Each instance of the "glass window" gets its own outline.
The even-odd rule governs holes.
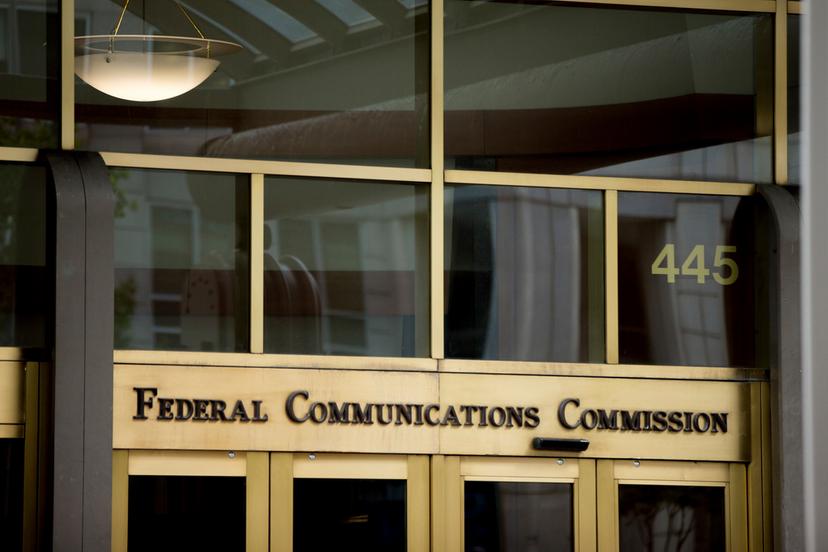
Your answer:
[[[275,353],[393,356],[428,356],[429,332],[428,250],[429,236],[427,190],[424,185],[272,177],[265,180],[265,235],[264,280],[265,351]]]
[[[446,190],[445,260],[447,273],[446,354],[452,358],[541,361],[604,362],[604,230],[601,191],[485,186],[448,186]]]
[[[58,78],[60,41],[57,0],[29,0],[25,2],[13,2],[0,5],[0,146],[43,148],[53,148],[58,146],[59,87]]]
[[[773,96],[773,16],[632,9],[571,7],[542,2],[446,0],[445,123],[446,166],[465,169],[702,180],[765,182],[771,181]]]
[[[640,485],[623,484],[618,486],[620,552],[656,551],[677,552],[689,550],[722,551],[726,550],[725,517],[724,513],[725,503],[724,487]]]
[[[767,285],[763,278],[761,247],[756,236],[758,202],[757,198],[672,194],[619,193],[619,296],[620,362],[625,363],[706,366],[764,367],[767,326],[766,301],[761,294]]]
[[[294,482],[293,535],[293,552],[313,552],[335,550],[358,550],[368,552],[404,552],[407,548],[406,511],[406,482],[402,480],[365,480],[296,478]]]
[[[800,30],[801,20],[799,15],[789,15],[788,20],[788,65],[787,69],[788,83],[787,93],[788,97],[788,161],[789,183],[796,184],[801,184],[801,164],[800,153],[801,131],[800,102],[801,89],[800,76]]]
[[[168,550],[245,550],[246,514],[246,482],[244,477],[190,476],[129,476],[129,491],[128,547],[130,551]]]
[[[45,316],[51,309],[45,261],[46,237],[46,171],[42,167],[0,163],[0,346],[41,347],[45,345]]]
[[[573,509],[573,485],[563,483],[522,483],[487,481],[466,481],[464,485],[464,528],[466,552],[494,552],[527,551],[561,552],[574,550]]]
[[[24,447],[23,439],[0,439],[0,536],[4,550],[14,551],[22,550],[23,507]]]
[[[415,13],[390,0],[331,0],[276,2],[265,0],[194,0],[182,5],[205,37],[238,43],[241,47],[237,52],[214,58],[220,62],[216,71],[194,90],[174,98],[156,102],[135,102],[110,97],[77,78],[76,83],[76,141],[79,149],[109,151],[417,167],[429,167],[429,22],[427,10]],[[196,36],[196,31],[171,1],[132,0],[118,34],[144,34]],[[76,0],[76,15],[88,22],[87,34],[108,34],[115,25],[122,3],[108,0]]]
[[[234,175],[190,172],[113,168],[110,173],[116,196],[115,245],[115,347],[127,349],[155,349],[209,351],[247,351],[249,346],[249,178]]]

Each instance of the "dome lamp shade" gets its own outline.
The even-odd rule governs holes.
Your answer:
[[[200,37],[154,35],[119,35],[118,31],[130,1],[126,0],[117,23],[110,35],[75,36],[75,73],[85,82],[94,88],[110,96],[136,102],[150,102],[164,100],[181,95],[200,85],[216,70],[220,63],[215,57],[239,51],[242,47],[232,42],[205,38],[181,5],[175,2]]]

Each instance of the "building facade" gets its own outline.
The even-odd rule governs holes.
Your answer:
[[[491,551],[522,550],[797,550],[801,540],[800,438],[790,437],[799,423],[798,244],[800,2],[776,0],[481,1],[463,0],[132,0],[16,0],[0,6],[0,528],[5,550],[143,550],[154,549]],[[167,61],[200,57],[219,64],[200,85],[174,98],[147,102],[108,96],[84,69],[91,53],[129,68],[111,84],[132,95],[161,84]],[[206,37],[236,45],[228,53],[190,48]],[[180,84],[194,65],[187,65],[169,81]]]

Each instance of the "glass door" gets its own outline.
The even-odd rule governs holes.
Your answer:
[[[445,504],[447,519],[445,527],[445,549],[475,552],[540,551],[595,551],[595,463],[591,460],[564,458],[523,458],[449,457],[435,460],[434,474],[442,473],[445,484]]]
[[[273,453],[271,457],[271,550],[283,552],[314,552],[322,550],[359,550],[365,552],[427,552],[429,548],[429,487],[428,458],[423,456],[316,453]]]
[[[637,460],[600,460],[598,464],[598,537],[601,550],[624,552],[739,551],[747,549],[747,513],[746,470],[742,464],[673,462]]]

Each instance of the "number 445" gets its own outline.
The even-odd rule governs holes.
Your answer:
[[[695,245],[682,264],[680,269],[676,268],[675,251],[675,244],[667,243],[662,249],[651,265],[651,274],[667,276],[667,283],[675,283],[677,275],[686,276],[695,276],[697,283],[704,284],[707,277],[711,275],[711,271],[705,266],[705,245]],[[738,266],[734,259],[726,257],[727,254],[736,253],[736,246],[728,245],[715,245],[714,268],[724,269],[712,274],[715,281],[721,285],[731,285],[738,279],[739,271]]]

